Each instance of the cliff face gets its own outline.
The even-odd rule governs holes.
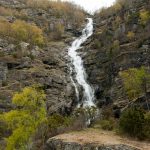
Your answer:
[[[126,106],[128,102],[128,98],[123,87],[122,81],[118,73],[132,67],[138,68],[142,66],[148,67],[150,63],[150,56],[149,58],[150,50],[150,22],[149,18],[145,23],[142,23],[142,17],[141,19],[142,12],[149,11],[150,7],[150,1],[146,0],[133,0],[131,1],[126,1],[124,5],[117,8],[112,8],[118,6],[118,5],[102,11],[101,13],[96,14],[94,18],[95,24],[95,31],[92,39],[89,39],[85,45],[85,48],[83,48],[83,52],[85,52],[84,59],[85,67],[88,73],[90,83],[92,83],[96,91],[96,95],[97,103],[100,107],[108,104],[113,103],[117,109]],[[138,103],[143,107],[146,108],[145,99],[141,98]]]
[[[37,6],[27,5],[27,1],[19,0],[8,0],[6,1],[0,0],[0,18],[12,24],[17,20],[21,20],[29,23],[33,23],[43,30],[44,35],[47,40],[46,45],[41,48],[35,45],[34,46],[26,42],[20,41],[16,43],[10,41],[0,36],[0,112],[7,111],[12,109],[11,101],[12,95],[16,92],[20,90],[24,87],[36,84],[40,84],[45,91],[47,96],[47,108],[49,114],[54,112],[69,113],[72,102],[75,98],[74,89],[71,83],[69,75],[68,66],[67,68],[68,61],[66,57],[68,44],[72,39],[72,37],[78,35],[77,25],[67,18],[67,15],[59,14],[58,10],[51,8],[46,9],[45,7]],[[55,36],[56,29],[54,28],[58,26],[59,31]],[[58,39],[50,39],[54,37]],[[85,15],[84,14],[81,10],[81,14]],[[57,37],[61,35],[62,33],[61,37]]]

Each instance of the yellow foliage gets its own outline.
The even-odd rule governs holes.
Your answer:
[[[15,36],[15,38],[20,39],[24,41],[26,41],[30,43],[30,42],[35,45],[36,44],[40,46],[40,45],[44,44],[44,39],[43,34],[41,29],[39,28],[34,24],[29,24],[23,21],[17,20],[16,22],[12,24],[12,31]]]
[[[127,36],[129,39],[133,39],[135,37],[135,33],[131,31],[129,31],[127,35]]]
[[[150,81],[150,76],[145,67],[142,67],[138,69],[136,68],[131,68],[122,72],[120,72],[120,75],[123,80],[124,86],[130,99],[132,100],[136,98],[142,94],[147,92],[147,86],[149,85]]]
[[[84,12],[83,12],[82,8],[81,8],[78,6],[69,2],[61,1],[58,0],[58,1],[41,0],[40,0],[27,0],[27,5],[30,7],[46,9],[50,8],[51,10],[52,8],[52,12],[51,13],[59,18],[63,18],[66,21],[72,20],[70,21],[77,26],[80,26],[82,22],[83,23],[85,16]]]
[[[13,11],[11,9],[0,6],[0,15],[3,16],[12,16],[13,15]]]
[[[0,6],[0,16],[14,16],[18,18],[25,18],[28,16],[22,11],[18,11],[15,9],[8,8]]]
[[[41,90],[36,89],[38,88],[32,87],[25,87],[22,92],[18,93],[15,94],[13,98],[12,103],[17,106],[18,109],[14,110],[12,110],[3,114],[0,116],[1,120],[2,120],[7,123],[9,129],[12,130],[12,134],[6,139],[7,143],[7,145],[6,150],[24,149],[28,149],[28,145],[30,144],[30,140],[37,130],[37,129],[46,119],[46,113],[45,100],[46,98],[44,92]]]
[[[4,20],[1,20],[0,23],[0,36],[5,37],[9,36],[11,33],[11,24]]]
[[[141,24],[145,25],[150,19],[150,12],[145,10],[141,10],[143,11],[140,11],[140,20]]]
[[[34,45],[42,46],[44,43],[44,39],[42,30],[39,28],[34,24],[30,24],[25,22],[25,21],[18,20],[13,23],[12,24],[6,21],[0,21],[0,34],[1,32],[0,36],[2,36],[6,38],[14,38],[16,42],[17,41],[22,41],[30,43]]]

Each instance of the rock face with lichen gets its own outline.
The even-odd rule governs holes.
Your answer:
[[[114,108],[114,112],[118,112],[122,108],[123,108],[127,105],[129,101],[125,91],[123,87],[123,83],[119,74],[120,72],[128,69],[133,67],[138,68],[142,66],[149,67],[150,63],[150,19],[147,19],[143,25],[141,16],[143,12],[146,12],[150,10],[150,0],[133,0],[131,1],[125,1],[125,4],[121,6],[118,9],[113,6],[99,13],[94,16],[95,27],[95,31],[92,38],[87,41],[84,46],[86,46],[82,50],[84,54],[84,64],[88,74],[88,79],[91,84],[92,82],[94,89],[95,87],[96,102],[99,107],[106,106],[109,104],[113,104]],[[145,109],[147,109],[146,103],[144,97],[141,96],[140,100],[137,101],[137,105],[141,105]]]
[[[47,109],[49,114],[56,112],[65,113],[70,113],[72,105],[72,103],[75,98],[74,88],[71,83],[69,75],[69,71],[67,66],[68,62],[67,53],[67,48],[70,43],[73,37],[80,34],[79,29],[69,20],[59,15],[57,11],[50,8],[46,9],[37,7],[33,8],[26,4],[26,1],[22,0],[0,0],[0,17],[11,24],[17,20],[21,20],[29,23],[33,23],[43,30],[45,38],[48,39],[46,44],[42,47],[34,46],[29,43],[23,42],[25,41],[20,41],[17,43],[12,42],[0,36],[0,112],[7,111],[13,108],[11,105],[11,99],[13,94],[26,86],[30,86],[35,84],[39,84],[45,90],[47,97]],[[64,30],[62,37],[58,40],[51,40],[52,36],[54,36],[54,32],[56,24],[62,25]]]

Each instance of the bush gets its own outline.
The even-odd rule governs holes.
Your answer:
[[[93,125],[94,128],[99,128],[105,130],[112,131],[114,128],[115,130],[116,122],[113,118],[109,118],[109,119],[100,120],[96,121]]]
[[[30,144],[33,136],[36,132],[38,127],[46,120],[46,112],[45,101],[46,97],[43,90],[38,89],[40,88],[32,87],[25,87],[22,92],[18,93],[15,94],[12,100],[13,105],[15,105],[17,109],[6,112],[1,115],[0,116],[0,120],[1,118],[2,122],[5,122],[8,127],[8,129],[12,131],[11,135],[6,139],[7,143],[6,150],[25,149],[29,149]]]
[[[10,36],[11,32],[11,24],[4,20],[0,20],[0,37],[7,38]]]
[[[85,18],[85,14],[83,10],[83,9],[76,5],[69,2],[60,1],[56,1],[42,0],[43,1],[39,0],[27,0],[27,2],[26,2],[29,7],[38,8],[46,9],[51,8],[52,10],[52,15],[57,16],[55,17],[60,18],[62,19],[63,17],[63,22],[64,20],[66,25],[67,25],[69,21],[70,23],[77,27],[78,27],[82,24]]]
[[[144,134],[146,138],[150,140],[150,112],[149,112],[145,114],[145,118],[144,129]]]
[[[15,16],[17,18],[21,18],[25,19],[28,18],[27,14],[22,11],[18,11],[15,9],[8,8],[0,6],[0,16]]]
[[[0,36],[2,36],[4,38],[8,38],[12,40],[12,39],[16,41],[14,42],[22,41],[30,43],[34,45],[42,46],[44,43],[44,39],[42,30],[35,25],[36,24],[31,24],[27,23],[24,21],[18,20],[13,23],[12,24],[6,21],[2,20],[1,22],[0,20]]]
[[[57,23],[54,28],[54,30],[51,35],[53,36],[51,37],[55,40],[60,40],[61,39],[64,32],[64,25],[60,23]]]
[[[11,27],[12,27],[12,34],[14,34],[14,38],[17,38],[15,39],[20,40],[31,43],[31,44],[41,46],[44,44],[44,39],[43,34],[41,29],[39,28],[34,24],[29,24],[23,21],[18,20],[14,23],[13,23]]]
[[[135,108],[130,108],[123,112],[123,113],[120,119],[119,124],[120,131],[133,137],[136,137],[140,139],[143,139],[144,137],[143,124],[145,123],[144,116],[144,112],[139,108],[137,108],[133,107]]]
[[[12,15],[16,16],[19,16],[19,12],[13,9],[7,8],[0,6],[0,15],[3,16],[14,16]]]
[[[0,15],[3,16],[12,16],[13,15],[13,11],[11,9],[7,8],[7,9],[4,7],[0,6]]]
[[[140,22],[142,25],[146,25],[147,23],[150,19],[150,12],[145,10],[141,10],[143,11],[140,11]]]
[[[110,120],[104,120],[102,121],[101,122],[101,128],[104,130],[109,130],[109,131],[113,130],[114,126],[113,127],[113,122]]]
[[[48,118],[48,123],[49,129],[53,130],[58,128],[61,127],[67,127],[72,124],[72,118],[70,117],[65,117],[59,114],[55,114],[51,116]]]
[[[127,34],[127,36],[129,39],[133,39],[135,37],[135,33],[131,31],[130,30]]]
[[[125,89],[130,100],[134,100],[138,98],[140,96],[144,94],[146,98],[146,102],[147,100],[147,94],[148,88],[150,84],[150,75],[148,69],[144,67],[140,67],[142,68],[130,68],[127,70],[120,72],[120,75],[123,80],[124,86]],[[147,103],[147,108],[149,111],[148,101]]]

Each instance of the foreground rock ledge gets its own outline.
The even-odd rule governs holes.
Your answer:
[[[47,142],[45,150],[150,150],[150,143],[145,141],[146,142],[139,141],[125,137],[120,137],[120,136],[115,134],[115,132],[99,130],[100,129],[94,129],[90,128],[92,129],[86,129],[82,131],[77,131],[59,135],[49,139]]]
[[[46,150],[141,150],[136,148],[135,148],[125,145],[105,145],[89,144],[84,144],[84,145],[76,143],[70,142],[64,142],[63,140],[55,139],[49,139],[47,143],[47,145]]]

